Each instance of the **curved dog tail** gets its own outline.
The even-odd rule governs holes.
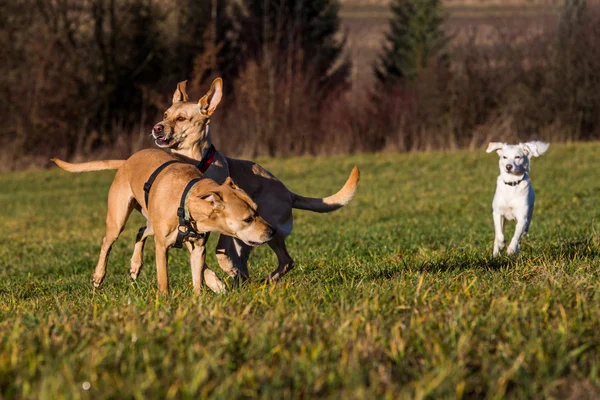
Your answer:
[[[66,162],[56,158],[50,159],[60,168],[69,172],[80,172],[97,171],[104,170],[119,169],[127,160],[108,160],[96,161],[80,163],[72,163]]]
[[[320,213],[324,213],[334,211],[344,206],[352,199],[355,194],[360,177],[360,171],[358,166],[354,166],[348,179],[342,188],[335,194],[331,196],[323,198],[309,198],[293,193],[292,192],[293,202],[293,208],[307,210]]]

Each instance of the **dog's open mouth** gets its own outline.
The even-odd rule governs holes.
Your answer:
[[[169,147],[169,146],[171,142],[171,138],[168,138],[164,136],[155,136],[153,135],[155,142],[155,144],[159,147]]]
[[[262,244],[261,242],[251,241],[247,241],[246,244],[247,244],[254,247],[258,246]]]

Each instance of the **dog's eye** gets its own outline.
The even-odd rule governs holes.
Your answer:
[[[507,159],[507,157],[505,156],[503,156],[503,159]]]
[[[164,119],[167,119],[167,113],[164,114]]]
[[[253,221],[253,217],[251,216],[247,218],[242,221],[246,223],[251,223]]]
[[[515,156],[515,159],[519,159],[522,157],[519,156]]]
[[[181,116],[177,118],[177,121],[181,121],[179,122],[184,121],[185,121],[186,118]]]

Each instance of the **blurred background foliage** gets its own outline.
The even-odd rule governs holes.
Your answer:
[[[279,0],[82,0],[5,0],[0,18],[0,110],[5,136],[0,153],[0,168],[4,170],[46,166],[51,155],[75,160],[110,157],[124,157],[141,148],[152,146],[148,133],[167,106],[178,81],[188,79],[191,98],[201,98],[213,77],[223,76],[226,91],[223,102],[215,116],[213,135],[217,146],[227,154],[251,157],[386,151],[475,148],[490,140],[515,140],[536,138],[554,141],[592,140],[600,137],[600,11],[593,0],[542,1],[396,0],[389,1]]]

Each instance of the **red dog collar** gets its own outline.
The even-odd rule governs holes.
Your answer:
[[[215,147],[211,144],[210,146],[205,153],[201,161],[196,165],[199,170],[203,173],[205,173],[210,166],[212,165],[216,151]]]

